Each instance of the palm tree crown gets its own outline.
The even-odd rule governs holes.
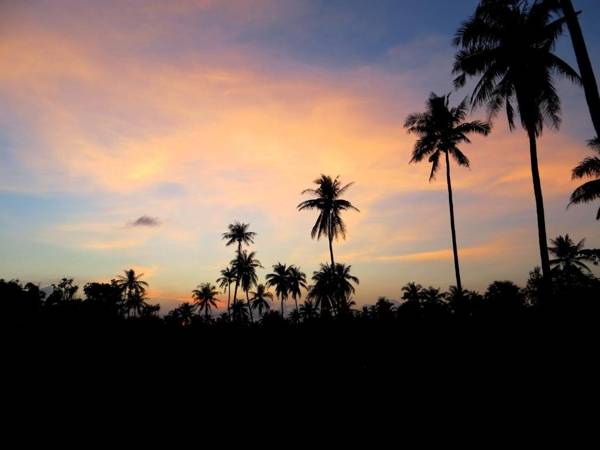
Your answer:
[[[210,283],[202,283],[192,292],[193,298],[200,313],[204,313],[207,319],[213,308],[217,308],[218,301],[217,296],[219,292],[215,286]]]
[[[272,272],[266,275],[266,287],[275,287],[275,292],[281,303],[281,315],[284,315],[283,305],[285,300],[288,298],[290,290],[290,284],[288,268],[286,264],[278,263],[272,266],[273,270]]]
[[[552,246],[549,247],[549,252],[556,257],[549,262],[553,266],[560,267],[564,270],[568,270],[573,268],[590,270],[588,266],[581,261],[590,261],[589,257],[582,253],[584,249],[585,239],[582,239],[576,244],[567,233],[565,236],[559,236],[551,241]]]
[[[123,293],[125,297],[125,306],[130,316],[133,312],[133,316],[141,316],[143,309],[149,305],[145,302],[146,290],[148,283],[142,280],[143,274],[136,274],[134,269],[124,270],[124,275],[119,275],[117,278],[116,283]]]
[[[242,245],[248,245],[253,244],[256,233],[248,230],[250,224],[238,222],[237,221],[232,224],[228,224],[228,232],[223,233],[222,237],[226,242],[226,247],[238,243],[238,252],[241,251]]]
[[[342,185],[338,176],[333,180],[330,176],[322,175],[314,181],[318,188],[304,190],[301,194],[312,194],[314,198],[301,202],[298,206],[299,211],[306,209],[315,209],[319,211],[317,219],[311,231],[311,237],[319,239],[324,235],[328,237],[330,250],[331,264],[334,265],[332,245],[332,241],[340,236],[345,239],[346,233],[346,226],[341,217],[341,213],[346,210],[351,209],[359,211],[350,201],[340,198],[353,183]]]
[[[256,291],[252,292],[251,291],[252,299],[251,305],[253,309],[258,309],[259,315],[263,316],[263,312],[270,311],[270,302],[273,298],[273,294],[267,291],[267,288],[262,284],[257,284]]]
[[[574,168],[572,174],[573,179],[591,178],[595,177],[595,179],[588,181],[577,188],[571,195],[569,205],[574,204],[586,203],[600,198],[600,157],[595,156],[591,157],[587,157]],[[589,142],[591,148],[600,155],[600,139],[597,138]],[[599,207],[596,217],[597,220],[600,220],[600,209]]]
[[[472,133],[486,135],[490,132],[490,125],[477,120],[469,122],[464,122],[468,112],[467,101],[463,100],[457,107],[449,107],[449,95],[441,96],[432,93],[427,102],[427,110],[423,113],[414,113],[408,116],[404,125],[410,133],[416,134],[419,138],[414,147],[411,162],[420,162],[426,157],[432,164],[430,179],[433,179],[439,167],[440,156],[446,153],[450,154],[458,165],[469,167],[470,163],[468,159],[457,146],[462,143],[471,143],[467,135]]]

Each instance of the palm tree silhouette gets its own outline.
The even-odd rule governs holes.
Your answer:
[[[551,241],[552,246],[549,247],[549,251],[555,258],[550,261],[551,266],[559,267],[563,270],[568,272],[574,269],[583,269],[589,272],[590,270],[588,266],[582,261],[592,261],[592,259],[586,255],[584,251],[585,239],[580,240],[576,245],[567,233],[565,236],[559,236]]]
[[[318,309],[316,305],[308,298],[299,308],[299,312],[301,316],[304,321],[309,321],[314,319],[318,317]]]
[[[573,169],[572,174],[573,179],[579,179],[589,177],[595,177],[596,179],[587,182],[577,188],[571,195],[569,205],[574,204],[586,203],[600,198],[600,158],[597,156],[586,158],[582,161]],[[590,147],[600,155],[600,139],[597,138],[589,142]],[[600,220],[600,207],[596,216],[596,220]]]
[[[251,321],[253,321],[253,316],[248,293],[251,288],[257,284],[258,279],[256,269],[264,267],[260,263],[255,257],[255,252],[251,252],[249,253],[244,250],[242,250],[235,259],[231,260],[231,266],[236,275],[236,278],[244,291]],[[237,300],[234,294],[234,302]]]
[[[580,72],[586,100],[592,121],[597,135],[600,136],[600,96],[592,64],[588,52],[586,44],[575,9],[571,0],[558,0],[558,9],[562,10],[566,21]]]
[[[184,302],[178,307],[171,311],[170,316],[175,317],[179,324],[185,327],[191,324],[194,317],[194,312],[195,306],[188,302]]]
[[[481,76],[470,98],[473,106],[487,104],[491,117],[505,107],[510,129],[515,129],[515,105],[520,116],[520,120],[529,137],[531,168],[537,215],[538,233],[542,271],[547,285],[550,279],[550,271],[543,199],[537,156],[537,140],[546,124],[558,129],[560,122],[560,99],[553,84],[557,75],[579,82],[579,76],[574,69],[552,52],[556,42],[562,31],[564,20],[552,21],[553,5],[549,2],[536,2],[532,4],[517,0],[482,0],[472,17],[460,26],[453,43],[460,49],[456,55],[453,71],[457,76],[455,83],[456,87],[464,86],[468,77]]]
[[[288,270],[286,264],[278,263],[272,266],[273,272],[266,275],[266,287],[274,287],[277,296],[280,300],[281,304],[281,316],[284,317],[284,303],[287,299],[290,291],[290,282]]]
[[[223,289],[223,293],[227,290],[228,297],[227,304],[227,313],[230,318],[231,289],[230,288],[232,283],[236,281],[236,277],[235,273],[231,267],[228,266],[220,271],[221,276],[217,280],[219,287]]]
[[[124,275],[119,275],[116,280],[116,283],[123,293],[125,297],[125,307],[128,317],[137,317],[141,316],[143,309],[149,305],[145,301],[146,288],[148,287],[148,283],[141,280],[142,274],[136,274],[134,269],[130,269],[128,270],[124,270]]]
[[[236,254],[239,256],[242,250],[242,245],[248,245],[253,244],[256,233],[248,230],[250,225],[247,223],[242,223],[237,221],[228,225],[228,231],[222,234],[222,239],[227,240],[226,246],[237,244]],[[239,277],[235,281],[234,296],[234,302],[237,298],[237,292],[239,285]]]
[[[319,211],[317,220],[311,231],[311,237],[319,239],[323,235],[327,236],[329,243],[329,248],[331,260],[331,266],[335,266],[333,251],[332,241],[340,236],[345,239],[346,231],[346,227],[341,216],[342,211],[350,209],[360,211],[347,200],[339,198],[354,183],[349,183],[342,187],[339,176],[333,179],[330,176],[322,175],[313,182],[318,186],[316,189],[306,189],[302,193],[312,194],[314,198],[301,202],[298,206],[299,211],[306,209],[315,209]]]
[[[270,303],[273,299],[273,294],[267,291],[266,287],[262,284],[258,284],[255,291],[250,293],[252,294],[251,305],[253,309],[257,309],[260,316],[262,317],[265,312],[270,310]]]
[[[419,284],[413,282],[409,282],[404,286],[402,288],[402,299],[408,302],[414,303],[418,303],[422,300],[423,296],[423,287]]]
[[[231,311],[234,322],[243,323],[248,320],[248,305],[241,300],[234,300],[231,306]]]
[[[412,153],[411,163],[421,162],[425,157],[432,165],[430,176],[430,181],[434,178],[439,166],[440,158],[443,154],[445,159],[451,230],[456,282],[458,289],[462,290],[456,235],[453,198],[450,171],[450,154],[458,165],[469,167],[469,160],[457,146],[462,143],[470,143],[468,135],[472,133],[487,135],[490,130],[490,126],[480,121],[464,122],[467,112],[467,101],[463,100],[457,107],[449,107],[449,96],[438,96],[432,93],[428,99],[426,113],[414,113],[408,116],[404,125],[408,132],[419,136]]]
[[[298,311],[298,300],[301,296],[301,289],[307,289],[306,278],[306,274],[300,270],[300,268],[294,265],[290,265],[287,269],[287,274],[289,290],[289,294],[290,294],[295,303],[295,310]]]
[[[205,319],[208,319],[211,312],[213,308],[217,308],[217,303],[220,301],[216,298],[219,292],[216,287],[210,283],[202,283],[196,289],[192,291],[192,295],[196,306],[200,314],[204,313]]]
[[[350,274],[351,266],[339,263],[334,266],[327,264],[321,264],[320,270],[313,272],[312,280],[315,282],[311,287],[308,293],[308,298],[315,301],[316,306],[320,309],[321,313],[327,313],[333,310],[338,311],[343,304],[348,301],[349,297],[355,293],[355,289],[354,284],[359,284],[359,279]]]

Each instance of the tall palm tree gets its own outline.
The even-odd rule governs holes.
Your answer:
[[[286,301],[289,295],[290,289],[288,268],[286,264],[278,263],[272,266],[273,270],[272,272],[266,275],[266,287],[274,287],[277,296],[280,300],[281,304],[281,316],[284,317],[284,301]]]
[[[270,303],[273,299],[273,294],[267,291],[267,288],[262,284],[258,284],[255,291],[251,292],[252,296],[252,301],[251,305],[253,309],[258,309],[258,313],[262,318],[263,313],[270,310]]]
[[[236,275],[236,278],[245,294],[247,306],[251,321],[253,321],[253,316],[248,293],[251,288],[257,284],[258,278],[256,270],[263,267],[260,262],[260,261],[255,258],[256,252],[247,253],[244,249],[236,258],[231,261],[231,265]],[[236,301],[235,294],[234,296],[234,302]]]
[[[408,116],[404,125],[410,133],[416,134],[419,138],[415,144],[410,163],[421,162],[425,157],[432,165],[429,180],[434,178],[439,166],[441,156],[445,158],[446,173],[454,263],[457,286],[460,292],[462,287],[457,246],[453,199],[450,170],[450,154],[459,166],[469,167],[469,160],[457,146],[462,143],[470,143],[468,135],[472,133],[486,135],[491,131],[489,124],[478,121],[464,122],[467,114],[467,101],[463,100],[457,107],[449,107],[449,96],[438,96],[432,92],[427,102],[427,110],[423,113],[414,113]]]
[[[573,170],[572,175],[573,179],[579,179],[589,177],[595,177],[595,179],[588,181],[576,189],[571,195],[569,205],[574,204],[586,203],[600,198],[600,158],[597,156],[584,158]],[[590,147],[600,155],[600,139],[597,138],[589,143]],[[595,218],[600,221],[600,207]]]
[[[597,83],[594,72],[580,24],[575,9],[571,0],[557,0],[557,8],[561,10],[564,15],[568,28],[581,77],[587,104],[594,127],[597,135],[600,136],[600,96]]]
[[[298,310],[298,300],[301,296],[301,289],[307,289],[306,278],[306,274],[300,270],[300,268],[294,265],[290,265],[287,269],[287,274],[289,289],[289,293],[294,301],[295,303],[295,310]]]
[[[537,140],[546,124],[558,129],[560,122],[560,100],[554,84],[556,76],[565,77],[573,81],[580,82],[579,75],[568,64],[553,53],[554,46],[562,31],[564,20],[552,21],[553,7],[549,2],[525,2],[521,0],[482,0],[471,18],[460,26],[454,41],[459,50],[455,57],[453,71],[457,76],[454,83],[458,87],[464,86],[468,77],[480,77],[471,96],[473,106],[487,104],[491,117],[505,107],[510,129],[515,129],[515,105],[519,114],[521,124],[527,133],[529,140],[531,168],[537,215],[538,233],[542,271],[547,285],[550,279],[550,270],[542,190],[538,165]]]
[[[220,271],[221,276],[216,280],[219,286],[223,291],[227,290],[228,297],[227,304],[227,313],[230,318],[230,314],[231,315],[230,311],[231,295],[231,284],[236,281],[236,275],[230,265]]]
[[[124,275],[119,275],[116,280],[116,284],[121,290],[125,298],[125,306],[128,316],[132,316],[137,317],[141,316],[143,309],[148,305],[145,301],[146,288],[148,287],[148,283],[142,280],[143,274],[136,274],[134,269],[130,269],[128,270],[124,270]]]
[[[241,255],[242,245],[248,246],[254,243],[254,239],[257,233],[248,230],[250,224],[237,221],[228,225],[228,231],[222,234],[222,239],[226,240],[226,246],[237,244],[236,256]],[[239,285],[239,278],[235,281],[234,296],[234,302],[237,298],[237,292]]]
[[[568,234],[564,236],[559,236],[551,241],[552,246],[549,247],[549,251],[555,258],[550,261],[551,266],[559,267],[565,271],[569,271],[573,269],[583,269],[589,272],[590,270],[588,266],[582,261],[589,261],[593,260],[584,253],[585,238],[576,243],[572,240]]]
[[[208,318],[213,308],[217,308],[217,303],[220,301],[216,298],[219,293],[216,287],[210,283],[202,283],[196,289],[192,291],[192,295],[195,303],[195,305],[198,309],[200,314],[204,312],[205,319],[209,319]]]
[[[319,239],[323,235],[327,236],[329,243],[329,248],[332,268],[335,265],[332,241],[340,236],[345,239],[346,231],[346,226],[341,217],[341,213],[346,210],[351,209],[359,211],[350,201],[339,198],[354,183],[349,183],[343,186],[339,180],[339,176],[333,179],[330,176],[322,175],[314,181],[318,188],[304,190],[301,194],[312,194],[314,198],[301,202],[298,206],[299,211],[306,209],[315,209],[319,211],[317,220],[311,231],[311,237]]]

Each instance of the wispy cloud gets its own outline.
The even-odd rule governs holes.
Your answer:
[[[145,215],[138,217],[135,221],[129,222],[129,224],[128,225],[132,227],[155,227],[160,226],[161,222],[158,218]]]

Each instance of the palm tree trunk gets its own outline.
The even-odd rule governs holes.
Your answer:
[[[541,261],[542,271],[546,286],[549,286],[550,274],[550,268],[548,251],[543,198],[538,164],[536,135],[534,130],[528,130],[530,149],[531,169],[536,206],[539,244]]]
[[[231,318],[230,307],[231,294],[230,283],[228,283],[228,300],[227,307],[228,317]]]
[[[281,308],[281,315],[283,319],[284,316],[284,310],[283,295],[280,296]]]
[[[451,227],[453,254],[455,271],[456,279],[456,286],[459,293],[462,294],[462,287],[458,255],[455,224],[453,198],[451,182],[450,167],[449,153],[445,151],[446,165],[446,172],[448,192],[449,202],[449,207]]]
[[[245,291],[245,293],[248,309],[250,315],[251,323],[253,323],[254,322],[253,317],[252,309],[250,303],[248,293],[248,291]]]
[[[574,8],[571,0],[560,0],[560,4],[567,22],[583,85],[587,103],[591,117],[597,136],[600,136],[600,96],[595,76],[581,28]]]
[[[329,247],[331,262],[331,264],[332,270],[335,266],[332,243],[333,237],[333,229],[332,224],[330,219],[328,237],[329,243]]]

